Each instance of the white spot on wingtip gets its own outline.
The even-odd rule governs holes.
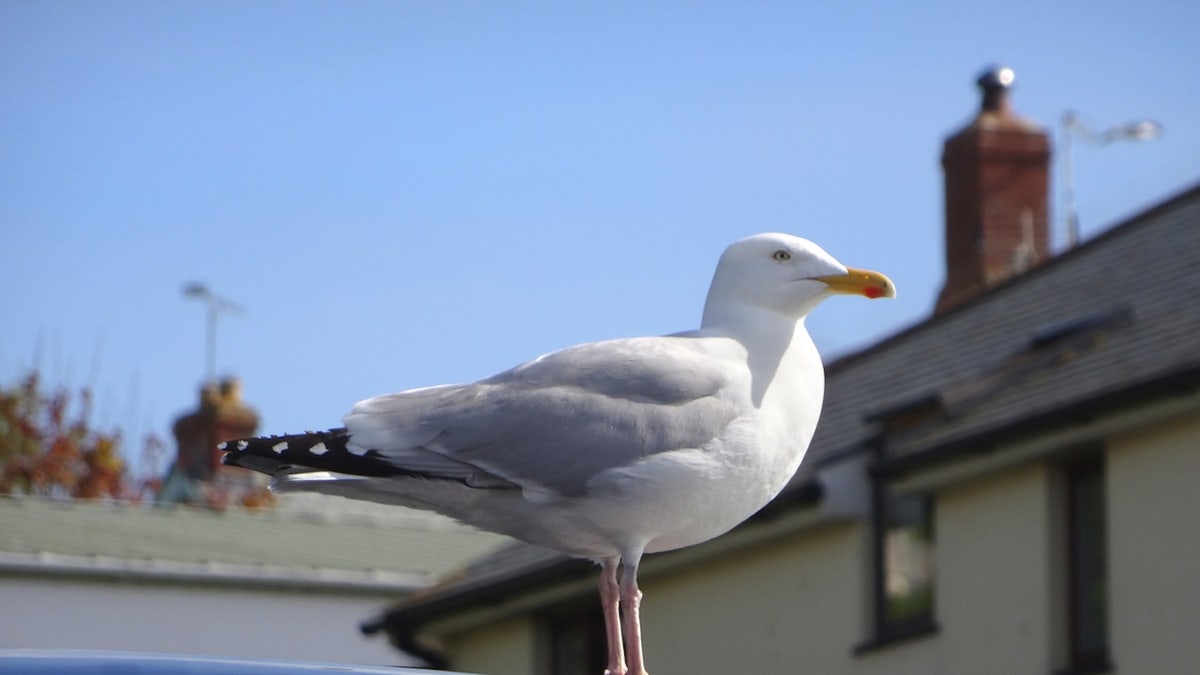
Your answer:
[[[317,455],[321,455],[325,454],[329,450],[323,442],[319,442],[311,447],[309,451],[313,454]]]
[[[221,442],[216,445],[218,450],[225,451],[227,446],[227,442]]]
[[[237,448],[239,451],[243,451],[249,446],[249,442],[245,440],[241,440],[237,442]]]
[[[278,454],[280,454],[284,451],[288,449],[288,444],[285,440],[272,446],[272,450]]]

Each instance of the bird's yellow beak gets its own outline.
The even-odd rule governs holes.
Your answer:
[[[871,299],[880,298],[896,298],[896,289],[894,283],[886,276],[877,272],[851,268],[847,268],[847,274],[816,277],[816,280],[825,283],[830,289],[836,293],[860,295]]]

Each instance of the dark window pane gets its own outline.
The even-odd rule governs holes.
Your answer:
[[[602,615],[597,605],[584,608],[556,612],[547,616],[545,622],[548,637],[546,658],[550,675],[593,675],[603,671],[605,666],[606,646]]]
[[[1103,465],[1098,459],[1071,467],[1068,473],[1069,554],[1070,578],[1071,651],[1073,664],[1077,666],[1088,666],[1106,662],[1108,649],[1108,626],[1106,512]]]

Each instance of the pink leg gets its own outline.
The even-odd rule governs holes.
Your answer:
[[[626,675],[627,671],[623,647],[619,604],[621,591],[617,578],[617,573],[620,561],[619,557],[604,559],[599,584],[599,591],[603,610],[608,650],[606,675]]]
[[[623,611],[624,637],[627,649],[629,671],[630,675],[648,675],[645,666],[641,640],[640,619],[640,604],[642,595],[637,583],[638,560],[634,558],[633,562],[626,561],[622,572],[620,584],[620,604]]]

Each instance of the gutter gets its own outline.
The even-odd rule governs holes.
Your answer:
[[[88,579],[119,582],[232,587],[368,595],[393,594],[409,595],[428,585],[429,579],[426,575],[408,574],[370,570],[357,571],[315,567],[295,568],[282,566],[233,564],[210,562],[194,563],[157,559],[131,559],[101,556],[74,556],[50,553],[30,553],[0,552],[0,578],[14,576]]]
[[[1167,373],[1116,389],[1101,393],[1030,416],[1009,424],[982,430],[910,454],[882,458],[874,463],[870,470],[873,475],[884,478],[896,478],[956,461],[996,452],[1001,446],[1018,442],[1034,436],[1091,424],[1101,417],[1133,406],[1150,404],[1160,400],[1188,396],[1200,389],[1200,363],[1184,369]]]

